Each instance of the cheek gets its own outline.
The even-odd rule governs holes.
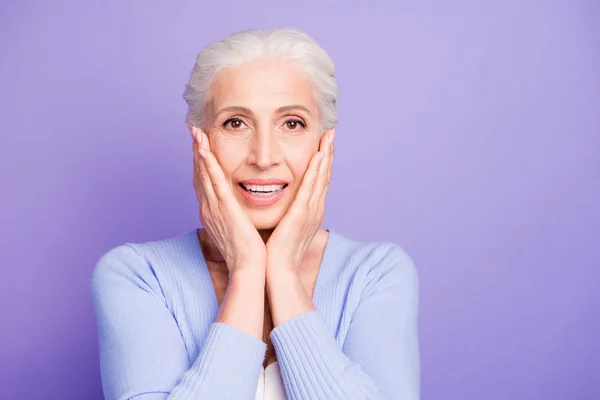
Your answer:
[[[285,155],[286,161],[295,179],[299,181],[301,180],[308,167],[310,161],[313,156],[318,150],[318,141],[304,141],[298,142],[285,147]]]
[[[228,180],[233,174],[244,162],[246,158],[247,146],[242,141],[230,140],[226,138],[215,136],[210,142],[211,150]]]

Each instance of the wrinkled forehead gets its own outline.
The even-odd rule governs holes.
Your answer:
[[[306,74],[291,63],[277,60],[261,60],[226,69],[219,74],[212,84],[207,105],[207,117],[212,118],[221,108],[234,107],[243,107],[251,109],[255,114],[264,114],[273,113],[281,107],[292,105],[300,105],[310,110],[312,115],[318,115],[318,108],[312,83]]]

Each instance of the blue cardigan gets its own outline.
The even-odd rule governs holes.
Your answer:
[[[264,342],[224,323],[215,322],[218,311],[217,299],[195,230],[177,236],[147,243],[128,243],[112,248],[97,261],[92,277],[92,292],[99,336],[101,377],[105,399],[211,399],[254,399],[267,346]],[[399,247],[391,243],[356,242],[331,230],[314,290],[313,301],[317,309],[302,314],[274,328],[270,335],[275,349],[288,399],[318,400],[323,399],[418,399],[420,391],[420,362],[418,336],[418,274],[409,256]]]

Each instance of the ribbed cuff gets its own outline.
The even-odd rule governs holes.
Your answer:
[[[263,361],[265,357],[267,344],[258,339],[225,323],[216,322],[211,325],[201,353],[190,369],[182,379],[182,383],[172,395],[181,394],[181,398],[188,398],[187,396],[200,399],[239,399],[254,398]]]
[[[274,344],[284,380],[291,386],[289,392],[293,393],[292,398],[344,398],[346,391],[344,387],[342,378],[344,373],[353,363],[344,355],[325,322],[317,310],[312,310],[293,318],[272,330],[270,337]]]

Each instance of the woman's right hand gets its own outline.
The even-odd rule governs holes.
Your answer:
[[[266,268],[266,249],[263,241],[250,219],[244,212],[237,200],[217,160],[211,151],[207,135],[200,128],[190,127],[193,138],[194,160],[194,174],[193,181],[200,208],[200,219],[204,227],[223,257],[229,270],[230,277],[241,269],[252,268]]]

